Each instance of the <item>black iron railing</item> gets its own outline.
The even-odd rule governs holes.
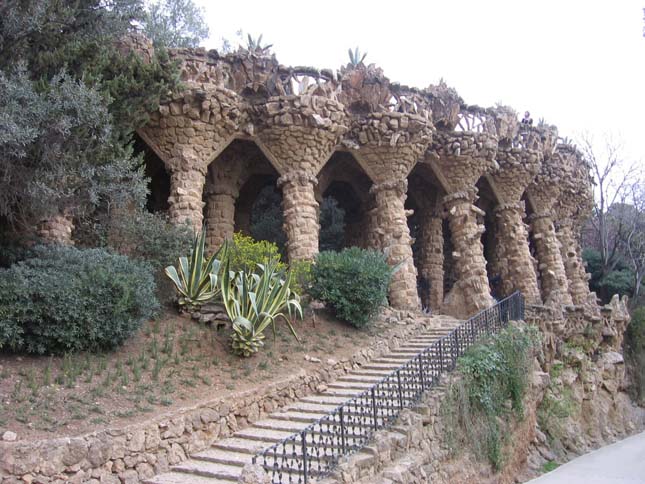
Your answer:
[[[360,394],[339,406],[322,418],[314,422],[301,431],[254,455],[253,464],[260,464],[270,475],[274,484],[305,484],[311,479],[327,475],[342,457],[357,451],[366,445],[375,431],[389,426],[397,417],[402,409],[413,406],[425,391],[437,385],[442,374],[455,368],[457,359],[482,336],[491,334],[507,326],[510,320],[524,320],[524,298],[518,291],[493,306],[480,312],[420,352],[406,363]]]

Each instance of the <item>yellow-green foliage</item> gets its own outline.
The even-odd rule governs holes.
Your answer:
[[[257,264],[265,265],[270,260],[278,260],[276,270],[281,271],[287,271],[287,265],[282,261],[278,246],[275,243],[263,240],[258,241],[249,236],[239,233],[235,233],[233,240],[228,249],[228,254],[231,270],[235,271],[254,272],[258,273],[260,269]],[[310,261],[296,261],[288,266],[292,274],[289,286],[290,290],[298,294],[302,294],[308,291],[311,282],[312,264]]]
[[[290,289],[299,294],[308,293],[311,285],[312,277],[312,267],[313,265],[311,261],[296,261],[288,266],[292,275],[290,282]]]
[[[234,233],[233,243],[229,246],[229,258],[230,270],[235,271],[256,272],[258,268],[257,264],[266,264],[268,260],[275,259],[280,260],[281,257],[277,245],[271,242],[262,240],[258,241],[249,236],[239,233]],[[285,269],[285,264],[280,261],[275,269],[280,270]]]

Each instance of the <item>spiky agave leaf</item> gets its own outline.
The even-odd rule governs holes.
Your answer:
[[[190,257],[179,257],[179,271],[173,266],[165,267],[165,273],[173,283],[181,296],[179,300],[179,305],[198,306],[217,297],[220,289],[218,281],[221,264],[216,257],[222,249],[209,257],[205,258],[205,229],[200,234],[195,236]]]

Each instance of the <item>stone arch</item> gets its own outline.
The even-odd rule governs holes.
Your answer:
[[[542,284],[541,277],[538,265],[538,260],[537,247],[534,235],[535,235],[533,230],[528,230],[528,238],[529,252],[532,258],[533,267],[536,275],[536,279],[539,293],[542,293]],[[528,227],[532,227],[529,222],[536,212],[535,206],[527,191],[525,191],[521,198],[521,202],[524,204],[525,210],[525,216],[523,221]]]
[[[372,184],[370,177],[352,154],[345,151],[335,151],[318,174],[318,183],[315,194],[320,205],[326,199],[333,198],[344,213],[344,224],[342,236],[343,240],[339,247],[347,247],[351,246],[368,247],[367,241],[364,235],[369,229],[370,210],[373,205],[369,191]],[[321,239],[321,247],[325,248],[325,241]],[[322,226],[320,230],[324,231],[326,227]]]
[[[250,234],[250,221],[253,205],[260,190],[267,185],[275,186],[279,174],[259,146],[251,140],[236,138],[208,165],[205,189],[203,194],[205,225],[207,233],[207,241],[211,249],[219,247],[227,239],[231,239],[236,228],[246,232]]]
[[[146,209],[152,213],[159,212],[167,212],[169,205],[168,200],[170,196],[170,175],[166,167],[164,160],[160,157],[158,152],[154,149],[136,132],[133,139],[133,150],[136,155],[142,154],[143,160],[144,175],[149,179],[148,184],[148,192],[146,202]]]
[[[500,243],[499,236],[495,219],[495,209],[500,206],[501,202],[491,181],[487,177],[483,176],[476,183],[478,197],[474,206],[481,210],[478,214],[484,226],[484,230],[481,236],[481,240],[484,251],[484,257],[486,261],[486,269],[492,296],[499,300],[503,296],[502,291],[502,276],[503,270],[501,266],[503,257],[499,251]]]
[[[417,288],[422,307],[438,311],[442,304],[444,292],[444,245],[443,214],[439,204],[445,193],[441,183],[430,165],[423,163],[418,163],[412,170],[408,177],[408,188],[407,197],[404,206],[406,210],[408,226],[412,240],[412,248],[414,264],[417,270]]]

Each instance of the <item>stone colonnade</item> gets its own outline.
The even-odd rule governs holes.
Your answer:
[[[468,109],[453,91],[442,85],[429,90],[416,90],[391,83],[377,67],[360,65],[343,68],[339,73],[281,66],[274,58],[255,53],[212,56],[206,52],[180,51],[185,90],[164,101],[139,134],[164,163],[170,178],[169,215],[175,223],[188,222],[198,231],[205,224],[209,246],[213,248],[232,236],[242,183],[253,173],[253,165],[233,158],[227,161],[225,151],[234,139],[251,141],[267,160],[282,194],[284,227],[289,261],[313,259],[318,251],[320,224],[316,187],[321,170],[336,150],[350,152],[371,183],[359,235],[362,245],[385,251],[390,263],[400,265],[391,284],[389,298],[393,307],[419,308],[418,274],[428,283],[423,297],[433,310],[465,318],[493,303],[482,241],[484,212],[476,206],[478,181],[485,176],[495,191],[495,270],[501,273],[503,294],[521,289],[530,303],[581,303],[589,300],[584,271],[572,225],[558,223],[558,234],[552,216],[559,180],[568,175],[559,167],[564,161],[555,148],[556,134],[543,127],[534,143],[519,135],[516,115],[499,109]],[[405,208],[410,172],[421,162],[433,172],[432,203],[418,203],[419,274],[414,264],[408,218],[412,212]],[[448,262],[444,260],[444,219],[450,228],[451,258],[457,278],[448,293],[444,295],[444,279]],[[531,234],[536,250],[538,275],[529,248],[529,235],[524,220],[530,221]],[[523,201],[531,199],[531,215],[527,219]],[[460,119],[467,122],[457,130]]]

